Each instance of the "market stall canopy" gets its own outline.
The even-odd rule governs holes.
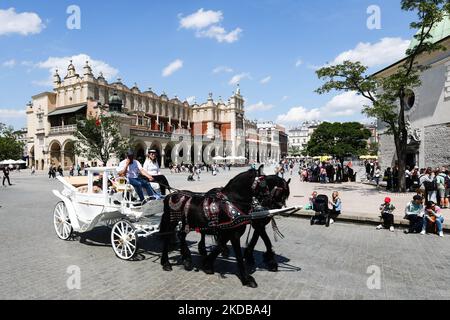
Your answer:
[[[363,160],[378,160],[378,156],[371,156],[367,155],[365,156],[360,156],[360,159]]]

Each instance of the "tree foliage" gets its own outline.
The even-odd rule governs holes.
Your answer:
[[[23,153],[24,143],[17,140],[16,136],[14,135],[14,131],[12,127],[9,127],[2,123],[0,123],[0,161],[12,159],[13,160],[17,160],[22,159]]]
[[[309,156],[318,156],[329,155],[339,158],[343,158],[350,155],[357,156],[365,154],[367,150],[367,141],[371,135],[370,130],[365,129],[363,125],[357,122],[337,123],[332,123],[324,122],[314,131],[306,148]]]
[[[446,0],[401,0],[401,7],[404,11],[417,12],[417,21],[411,22],[410,27],[416,30],[414,46],[406,51],[406,57],[391,75],[383,77],[375,77],[367,74],[368,68],[359,62],[346,61],[341,64],[323,67],[317,71],[317,76],[326,82],[315,92],[322,94],[335,90],[340,91],[354,91],[366,98],[368,103],[364,106],[363,111],[367,116],[376,118],[387,126],[386,134],[393,135],[399,167],[400,190],[406,191],[405,182],[406,149],[408,138],[408,130],[405,117],[407,91],[421,86],[420,73],[429,67],[419,64],[417,59],[419,55],[445,49],[442,45],[431,41],[433,28],[445,18],[450,12],[450,3]]]
[[[77,131],[75,134],[76,140],[74,148],[74,153],[90,160],[101,160],[104,165],[114,156],[119,157],[124,154],[130,145],[130,140],[122,137],[120,130],[120,118],[115,115],[102,115],[97,119],[93,118],[80,120],[77,121]]]

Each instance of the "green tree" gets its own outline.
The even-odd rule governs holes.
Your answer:
[[[129,139],[122,137],[120,130],[120,118],[115,115],[101,115],[97,120],[96,118],[77,120],[77,130],[75,134],[76,140],[74,148],[75,154],[91,160],[96,159],[102,161],[104,165],[114,156],[119,157],[126,152],[131,143]]]
[[[2,123],[0,123],[0,161],[7,160],[11,159],[14,160],[22,159],[23,153],[24,143],[17,140],[16,136],[14,135],[14,131],[12,127],[9,127]]]
[[[289,149],[289,152],[288,152],[290,156],[297,156],[301,154],[301,152],[300,148],[295,146],[291,146]]]
[[[364,154],[367,150],[367,141],[371,134],[369,130],[365,129],[363,125],[357,122],[337,123],[332,123],[324,122],[314,131],[306,149],[309,156],[322,156],[327,155],[335,157],[342,160],[346,156],[356,156]]]
[[[379,148],[379,143],[375,142],[371,143],[369,143],[367,149],[368,155],[375,156],[379,155],[378,154]]]
[[[319,78],[326,81],[316,92],[322,94],[335,90],[340,91],[354,91],[368,99],[368,104],[364,106],[363,113],[370,117],[375,117],[386,125],[387,129],[386,133],[392,135],[394,140],[399,169],[399,186],[401,191],[406,192],[405,174],[406,160],[406,150],[408,138],[408,130],[405,119],[405,109],[409,90],[421,85],[420,73],[428,67],[418,63],[418,57],[422,54],[431,53],[438,50],[446,50],[442,45],[430,41],[432,29],[450,13],[450,5],[447,0],[401,0],[401,8],[406,11],[412,11],[417,13],[417,20],[410,24],[411,28],[417,30],[414,46],[405,52],[407,57],[394,73],[383,78],[377,78],[367,74],[368,67],[364,66],[359,62],[345,61],[341,64],[324,67],[316,71]]]

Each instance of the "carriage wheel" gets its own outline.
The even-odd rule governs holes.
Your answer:
[[[68,240],[72,234],[73,233],[73,229],[71,225],[68,213],[67,208],[64,202],[59,202],[56,206],[54,210],[54,227],[57,235],[60,239],[64,240]]]
[[[135,229],[128,221],[122,220],[114,225],[111,232],[111,241],[113,249],[116,255],[121,259],[125,260],[129,260],[133,258],[137,251],[137,237]]]

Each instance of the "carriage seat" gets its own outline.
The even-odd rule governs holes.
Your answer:
[[[83,187],[88,185],[88,177],[86,176],[71,176],[69,177],[64,177],[65,181],[67,182],[76,188]],[[95,177],[94,176],[94,181],[96,181],[100,180],[101,177],[99,176]]]

